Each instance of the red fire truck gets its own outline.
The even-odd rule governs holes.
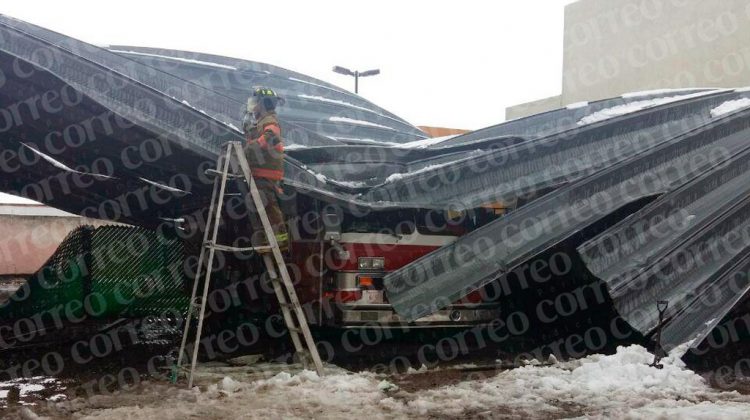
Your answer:
[[[296,274],[299,295],[302,302],[316,309],[308,310],[309,322],[323,326],[350,328],[463,327],[488,322],[498,317],[499,309],[496,303],[484,301],[480,292],[476,291],[440,311],[411,323],[402,320],[389,303],[383,284],[384,276],[453,241],[478,225],[498,216],[495,209],[481,209],[469,216],[464,213],[455,213],[450,218],[448,212],[434,211],[403,210],[356,216],[339,212],[323,212],[321,228],[314,236],[306,239],[299,229],[292,244],[292,269]]]

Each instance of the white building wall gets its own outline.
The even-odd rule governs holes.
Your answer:
[[[750,0],[580,0],[567,6],[565,12],[562,104],[601,99],[617,96],[626,92],[663,88],[700,87],[734,87],[750,85]],[[518,116],[519,112],[512,107],[506,113]]]
[[[532,115],[559,108],[562,108],[561,95],[546,98],[530,102],[507,108],[505,115],[506,120],[510,120],[520,118],[525,116]]]

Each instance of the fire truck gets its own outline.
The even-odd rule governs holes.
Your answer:
[[[411,328],[466,327],[491,321],[499,316],[499,305],[495,302],[486,301],[480,291],[475,291],[436,313],[409,323],[400,318],[389,302],[383,281],[385,274],[403,267],[439,248],[449,244],[465,233],[497,217],[503,211],[496,208],[483,208],[470,213],[429,210],[403,210],[355,215],[337,211],[322,211],[320,223],[313,229],[298,226],[294,231],[291,247],[291,271],[296,279],[298,294],[302,302],[314,310],[308,310],[309,322],[325,327],[344,328]]]

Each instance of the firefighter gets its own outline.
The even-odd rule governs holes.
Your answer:
[[[275,110],[278,105],[283,104],[283,99],[277,96],[275,92],[268,88],[256,88],[248,101],[247,110],[243,126],[247,139],[244,150],[271,225],[279,245],[281,249],[287,249],[289,240],[284,218],[279,204],[280,184],[284,174],[284,149],[280,127]],[[256,218],[251,218],[254,232],[259,235],[254,243],[261,246],[267,244],[262,226]]]

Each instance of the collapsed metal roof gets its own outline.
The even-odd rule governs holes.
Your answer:
[[[230,122],[240,128],[243,107],[255,86],[263,86],[273,88],[286,102],[278,111],[283,122],[336,141],[325,144],[387,144],[408,142],[426,138],[426,134],[402,119],[359,96],[327,83],[305,75],[267,64],[206,54],[182,51],[126,46],[108,46],[109,51],[209,89],[219,95],[230,99],[240,105],[235,114],[228,116]]]
[[[712,116],[711,111],[723,104],[745,98],[746,92],[719,91],[626,115],[544,139],[554,146],[541,148],[529,141],[518,154],[516,180],[532,189],[558,182],[557,189],[512,213],[473,232],[386,277],[389,298],[399,313],[411,320],[423,316],[500,277],[627,204],[649,196],[663,195],[649,206],[579,248],[591,272],[606,281],[618,312],[643,334],[650,334],[657,326],[656,300],[667,299],[672,304],[667,315],[672,317],[662,336],[666,344],[677,345],[692,340],[696,346],[747,292],[749,284],[743,271],[750,242],[735,237],[745,231],[746,213],[742,213],[750,174],[744,169],[750,148],[750,108],[724,116]],[[687,213],[690,227],[682,230],[658,217],[681,210]],[[513,183],[493,190],[503,199],[519,192]],[[573,170],[557,169],[555,162],[576,162]],[[707,303],[705,297],[707,290],[719,296]],[[459,191],[468,192],[472,200],[470,185],[460,184]],[[550,165],[553,176],[542,176]],[[681,267],[689,259],[690,271]],[[515,167],[505,162],[505,172]],[[659,224],[650,233],[649,223]],[[726,245],[728,233],[733,242]]]
[[[746,242],[708,262],[707,244],[744,227],[748,174],[746,165],[750,134],[750,109],[718,115],[717,108],[750,96],[748,91],[698,89],[635,94],[597,102],[579,104],[457,136],[425,148],[425,135],[403,120],[357,96],[320,81],[273,66],[236,59],[178,51],[117,46],[104,49],[4,16],[0,16],[0,67],[4,76],[0,96],[0,143],[5,149],[0,187],[70,212],[147,226],[157,225],[160,217],[177,217],[203,207],[211,189],[202,172],[212,164],[222,143],[241,139],[240,125],[245,98],[254,84],[277,88],[289,103],[280,112],[289,148],[285,184],[299,192],[342,205],[377,210],[403,208],[470,209],[489,202],[509,202],[542,190],[546,195],[385,277],[390,302],[405,319],[417,319],[496,279],[626,205],[647,197],[660,196],[647,207],[579,246],[578,251],[592,273],[606,282],[619,313],[645,335],[655,329],[654,315],[639,316],[655,297],[668,294],[673,303],[664,336],[671,344],[701,337],[747,293],[748,282],[735,280],[737,269],[750,265]],[[684,273],[675,266],[675,258],[691,248],[703,263]],[[720,303],[707,307],[699,291],[715,291]],[[657,215],[675,219],[680,215],[684,229],[665,224]],[[656,238],[643,226],[666,228],[668,233]]]

